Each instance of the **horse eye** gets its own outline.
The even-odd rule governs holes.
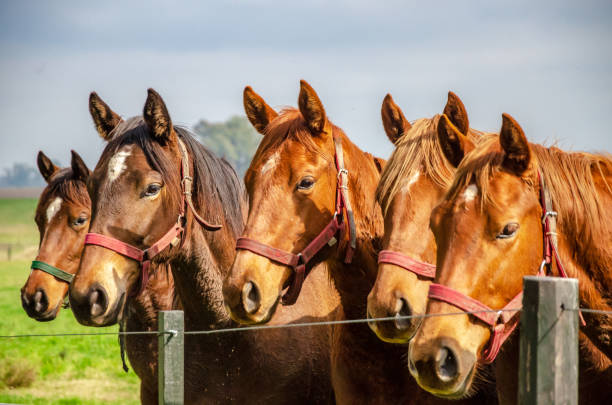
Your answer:
[[[145,196],[154,196],[158,194],[161,189],[161,185],[156,183],[148,185],[148,186],[145,192]]]
[[[81,226],[87,222],[88,218],[85,216],[81,216],[79,217],[73,221],[73,226]]]
[[[506,224],[502,231],[495,237],[498,239],[504,239],[509,238],[515,235],[519,228],[519,224],[517,223],[509,223],[507,224]]]
[[[306,176],[308,177],[305,177],[300,181],[298,185],[298,189],[303,190],[307,190],[312,188],[315,182],[314,178],[310,176]]]

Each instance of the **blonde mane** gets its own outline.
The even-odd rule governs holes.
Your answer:
[[[445,190],[451,186],[454,173],[454,169],[443,153],[437,133],[437,126],[441,115],[436,115],[431,118],[423,118],[415,121],[409,131],[400,137],[395,149],[384,168],[376,192],[376,197],[382,208],[385,215],[393,199],[397,194],[417,171],[422,175],[426,175],[439,187]],[[482,132],[471,129],[467,136],[472,142],[478,143],[482,137]]]

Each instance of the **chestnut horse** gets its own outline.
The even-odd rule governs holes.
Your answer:
[[[244,92],[244,102],[247,115],[253,125],[264,137],[246,174],[245,178],[250,200],[248,220],[231,273],[224,286],[224,296],[234,318],[244,323],[263,323],[282,307],[277,305],[281,301],[285,304],[308,299],[299,293],[301,277],[311,278],[310,268],[324,262],[341,298],[342,319],[359,319],[366,315],[366,297],[374,282],[377,268],[376,259],[382,236],[383,224],[380,208],[373,197],[383,161],[361,151],[340,129],[329,121],[319,97],[308,83],[302,81],[298,100],[299,110],[288,108],[278,114],[248,86]],[[365,324],[341,324],[335,326],[331,357],[333,385],[337,404],[389,404],[393,403],[424,404],[443,402],[418,388],[409,375],[403,356],[404,348],[379,341]],[[309,302],[314,307],[322,305],[325,296]],[[351,247],[353,236],[356,242],[354,252]],[[351,223],[352,209],[354,213],[354,228]]]
[[[39,198],[35,219],[41,235],[39,251],[28,279],[21,292],[22,304],[29,316],[39,321],[50,321],[55,319],[68,292],[69,283],[78,268],[90,219],[91,204],[86,185],[90,172],[78,154],[72,150],[71,167],[63,169],[56,167],[47,156],[40,152],[37,161],[40,172],[48,184]],[[127,331],[144,331],[157,330],[157,311],[172,308],[175,296],[171,273],[164,269],[167,264],[162,264],[160,269],[151,279],[144,293],[129,303],[123,329]],[[140,396],[142,403],[156,403],[158,382],[157,377],[157,337],[129,335],[125,339],[125,348],[131,365],[141,381]]]
[[[436,283],[430,286],[428,314],[461,311],[462,302],[471,298],[493,309],[521,305],[511,302],[522,290],[522,276],[539,274],[538,268],[547,268],[550,275],[579,278],[580,306],[606,310],[611,310],[612,223],[605,215],[612,205],[612,159],[604,154],[570,153],[529,143],[519,125],[508,115],[504,114],[500,135],[480,144],[461,161],[450,189],[443,201],[432,213],[431,225],[438,248]],[[446,397],[460,397],[469,391],[475,370],[483,363],[493,361],[500,337],[510,333],[520,314],[509,312],[491,321],[470,315],[426,318],[410,344],[409,361],[411,371],[421,386],[430,391]],[[612,369],[610,359],[610,319],[602,315],[583,313],[587,325],[581,329],[580,350],[580,403],[603,403],[609,399]],[[496,376],[501,403],[516,403],[517,345],[515,333],[495,362]],[[472,146],[466,137],[451,136],[444,129],[438,133],[450,162],[456,162]],[[552,266],[548,247],[553,239],[550,218],[553,209],[558,212],[558,261]],[[543,219],[548,229],[544,236]],[[451,295],[464,298],[447,299]]]
[[[421,119],[411,124],[389,94],[385,96],[381,110],[383,125],[388,137],[396,146],[382,173],[375,195],[383,210],[385,229],[379,261],[376,282],[368,297],[368,318],[399,317],[395,322],[370,322],[370,328],[385,342],[406,343],[413,337],[422,318],[401,319],[400,316],[425,314],[429,286],[435,273],[435,263],[436,247],[433,235],[429,229],[429,216],[451,184],[455,168],[445,157],[437,135],[438,121],[449,119],[450,123],[468,135],[474,142],[478,142],[482,134],[469,128],[468,115],[462,102],[454,93],[450,92],[442,115]]]
[[[234,258],[236,238],[243,229],[243,213],[246,209],[247,198],[242,185],[230,165],[204,148],[187,129],[173,126],[166,106],[159,94],[149,88],[143,115],[121,122],[116,114],[99,99],[100,113],[93,117],[100,129],[109,132],[109,141],[89,181],[89,190],[92,197],[92,220],[79,270],[70,288],[70,301],[76,316],[84,324],[100,326],[115,322],[127,298],[136,294],[146,281],[148,263],[171,262],[177,292],[184,306],[187,330],[210,330],[235,327],[224,307],[221,288],[223,280]],[[332,398],[329,380],[329,331],[324,328],[293,328],[204,335],[187,335],[185,339],[185,403],[326,403]],[[316,320],[334,310],[333,306],[310,310],[304,307],[279,311],[272,321],[276,324],[298,320],[307,321]],[[132,253],[146,250],[146,258],[135,259]]]

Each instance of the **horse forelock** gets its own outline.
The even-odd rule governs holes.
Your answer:
[[[453,180],[454,169],[443,153],[437,133],[437,126],[441,115],[436,115],[431,118],[423,118],[414,122],[409,131],[401,136],[396,145],[395,149],[384,168],[376,192],[376,197],[380,204],[385,215],[396,195],[401,192],[414,177],[416,173],[429,177],[437,187],[445,190],[449,188]],[[479,143],[485,134],[471,128],[467,135],[472,142]]]
[[[42,220],[47,223],[46,213],[44,208],[48,201],[56,200],[58,198],[65,202],[74,203],[86,206],[90,206],[90,201],[85,182],[79,179],[75,179],[71,168],[63,168],[51,178],[50,182],[41,194],[35,215],[38,220]]]

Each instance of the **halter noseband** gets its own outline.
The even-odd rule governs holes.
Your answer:
[[[332,135],[335,149],[335,164],[338,172],[337,179],[335,211],[332,219],[324,229],[300,252],[296,254],[267,245],[247,237],[242,237],[237,240],[236,250],[247,250],[276,262],[290,267],[293,271],[292,280],[289,284],[289,288],[282,297],[282,305],[291,305],[296,302],[306,276],[310,270],[307,265],[312,258],[326,245],[332,246],[339,240],[335,237],[340,231],[339,239],[346,230],[349,234],[349,244],[346,251],[344,263],[351,263],[356,244],[356,232],[353,212],[350,203],[348,193],[348,171],[344,166],[341,137],[335,135],[329,122],[323,132]],[[348,226],[344,220],[344,210],[346,210]]]
[[[175,246],[181,243],[183,234],[186,215],[186,211],[190,209],[196,220],[207,230],[214,231],[221,229],[222,225],[212,224],[203,219],[196,211],[193,205],[192,198],[192,191],[193,179],[190,175],[189,158],[185,145],[177,135],[178,144],[181,155],[181,172],[182,178],[181,183],[182,195],[179,215],[176,224],[172,227],[156,242],[148,248],[143,250],[112,237],[96,233],[88,233],[85,238],[85,245],[94,245],[106,248],[138,262],[142,268],[140,274],[140,285],[135,294],[129,295],[137,296],[141,294],[146,286],[149,278],[149,270],[151,259],[170,245]]]
[[[522,307],[522,291],[515,296],[509,303],[499,310],[494,310],[479,301],[449,287],[432,282],[429,289],[428,298],[448,303],[466,312],[477,312],[470,314],[491,327],[492,331],[489,341],[483,352],[483,357],[478,361],[488,365],[494,361],[501,347],[506,340],[518,326],[520,311]],[[553,257],[562,278],[569,278],[558,255],[556,225],[557,214],[553,209],[551,197],[542,175],[538,171],[538,177],[540,185],[540,201],[543,213],[542,217],[543,239],[543,260],[538,271],[538,276],[545,276],[551,272]],[[584,319],[580,313],[581,324],[585,325]]]
[[[40,270],[55,277],[60,280],[70,284],[74,277],[74,275],[51,265],[45,262],[38,260],[34,260],[31,264],[31,269],[35,269]]]
[[[429,263],[419,261],[399,252],[388,250],[381,250],[378,255],[378,264],[384,263],[398,266],[415,274],[433,280],[435,276],[436,266]]]

